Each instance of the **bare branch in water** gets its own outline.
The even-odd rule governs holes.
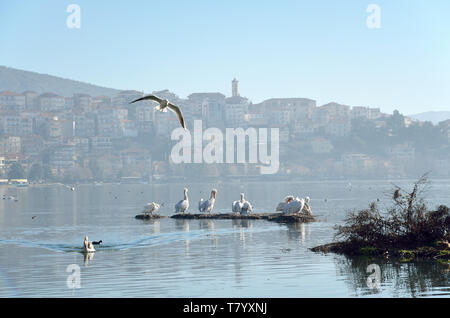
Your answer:
[[[429,211],[424,201],[425,194],[429,189],[428,172],[422,176],[414,184],[412,190],[407,191],[396,185],[395,184],[392,194],[393,205],[387,209],[383,215],[375,202],[371,203],[368,208],[363,210],[350,212],[345,220],[344,225],[335,227],[336,231],[335,238],[343,239],[343,241],[360,245],[369,244],[373,246],[385,246],[390,245],[403,246],[407,246],[425,243],[430,243],[440,240],[444,240],[449,238],[450,228],[450,213],[448,207],[444,206],[440,206],[436,211]]]

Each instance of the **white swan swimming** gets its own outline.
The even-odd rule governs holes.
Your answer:
[[[88,236],[85,236],[83,244],[83,251],[87,253],[94,252],[95,252],[95,250],[93,246],[92,242],[88,241]]]
[[[175,212],[178,213],[183,213],[188,210],[189,206],[189,202],[188,195],[187,196],[188,189],[186,188],[184,188],[184,199],[179,201],[175,206]]]
[[[148,203],[144,208],[144,215],[152,215],[153,213],[158,211],[160,207],[160,205],[154,202],[150,202],[152,203]]]
[[[235,200],[232,204],[232,212],[237,213],[241,213],[242,207],[245,201],[244,197],[244,193],[241,193],[240,196],[240,200],[236,201]]]
[[[288,203],[294,200],[294,196],[290,195],[287,195],[283,200],[283,202],[280,202],[276,208],[276,211],[280,211],[280,212],[284,211],[284,209]]]
[[[300,213],[303,209],[305,204],[305,200],[302,198],[300,198],[296,197],[296,198],[288,203],[283,210],[283,214],[289,214]]]
[[[217,191],[218,190],[214,189],[211,191],[211,195],[209,199],[205,201],[204,201],[202,197],[199,202],[199,211],[202,212],[211,213],[214,207],[215,199]]]

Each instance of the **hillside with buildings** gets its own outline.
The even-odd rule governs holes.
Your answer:
[[[154,112],[154,103],[147,101],[129,105],[129,102],[142,96],[142,92],[131,90],[117,92],[109,96],[100,94],[74,93],[64,95],[55,91],[3,90],[0,94],[0,177],[5,178],[27,178],[33,181],[89,182],[93,181],[148,180],[189,178],[190,180],[245,177],[260,178],[258,164],[174,164],[170,159],[171,148],[177,142],[170,139],[172,130],[180,125],[173,112],[162,113]],[[280,128],[280,168],[278,174],[264,177],[298,180],[324,178],[389,178],[415,177],[422,172],[431,170],[437,176],[450,177],[450,119],[435,125],[428,122],[414,121],[396,111],[392,114],[382,113],[379,108],[358,105],[352,106],[332,102],[318,106],[315,100],[304,98],[273,98],[254,104],[240,94],[237,79],[231,82],[231,97],[218,92],[196,92],[183,99],[168,90],[151,92],[181,106],[189,130],[195,120],[202,120],[203,128],[214,127],[224,130],[229,127]]]
[[[98,96],[102,95],[111,96],[118,93],[118,90],[98,86],[86,83],[39,73],[20,70],[3,66],[0,66],[0,91],[9,91],[18,92],[33,91],[39,94],[50,92],[63,96],[71,96],[74,94],[88,94],[94,96]]]

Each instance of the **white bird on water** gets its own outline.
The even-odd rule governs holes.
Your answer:
[[[305,210],[307,214],[312,215],[312,212],[310,206],[310,198],[307,196],[305,199],[305,203],[304,210]]]
[[[147,215],[152,215],[153,213],[158,211],[160,207],[160,205],[154,202],[151,202],[146,205],[144,209],[144,214]]]
[[[60,185],[64,186],[66,188],[72,190],[70,191],[75,191],[75,187],[73,186],[66,185],[62,183],[57,183]]]
[[[245,200],[245,202],[243,204],[241,211],[241,215],[248,215],[248,212],[252,212],[253,210],[251,203],[249,201]]]
[[[175,206],[175,212],[178,213],[183,213],[188,210],[189,206],[189,202],[188,195],[187,196],[188,189],[186,188],[184,188],[184,199],[179,201]]]
[[[239,201],[234,201],[232,205],[232,212],[236,213],[240,213],[242,215],[246,215],[249,213],[247,212],[252,212],[252,206],[250,202],[246,200],[245,201],[244,193],[241,193],[241,197]]]
[[[244,197],[244,193],[241,193],[240,196],[240,200],[234,201],[232,204],[232,212],[237,213],[241,213],[242,208],[245,201]]]
[[[182,127],[186,130],[186,127],[183,115],[182,114],[181,110],[179,107],[172,104],[166,99],[162,99],[154,95],[147,95],[130,102],[130,104],[134,103],[138,101],[146,100],[150,100],[155,101],[159,103],[159,105],[155,107],[155,110],[158,110],[162,112],[167,112],[167,107],[171,110],[176,114],[179,121]]]
[[[305,200],[302,198],[300,198],[296,197],[296,198],[288,203],[283,210],[283,214],[289,214],[300,213],[303,209],[305,204]]]
[[[280,211],[282,212],[289,202],[293,201],[295,196],[289,195],[283,199],[283,202],[280,202],[276,208],[276,211]]]
[[[211,213],[214,207],[215,199],[217,191],[218,190],[214,189],[211,191],[211,195],[209,199],[205,201],[204,201],[202,197],[199,202],[199,211],[202,212]]]
[[[88,241],[88,236],[85,236],[83,244],[83,251],[88,253],[93,252],[95,252],[95,250],[93,246],[92,242]]]

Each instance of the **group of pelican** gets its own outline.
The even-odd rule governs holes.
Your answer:
[[[278,212],[282,212],[284,214],[295,214],[300,213],[303,211],[307,214],[312,215],[311,209],[310,206],[310,198],[307,196],[305,199],[289,195],[287,196],[286,196],[282,202],[280,202],[276,208],[277,213]]]
[[[211,192],[210,198],[207,200],[203,200],[205,199],[201,198],[198,204],[198,208],[199,212],[211,213],[214,207],[217,191],[216,189],[212,189]],[[184,213],[188,210],[189,206],[188,188],[184,188],[184,195],[183,199],[176,203],[175,206],[175,212],[178,213]]]
[[[242,215],[246,215],[253,210],[251,203],[244,198],[244,193],[241,193],[241,199],[232,203],[232,213],[238,213]],[[209,199],[205,200],[201,198],[198,204],[198,208],[199,212],[206,213],[211,213],[214,208],[217,193],[217,189],[212,189]],[[181,200],[175,204],[175,213],[184,213],[188,210],[190,205],[189,200],[188,193],[188,189],[184,188],[183,192],[185,197]],[[151,215],[159,210],[160,205],[154,202],[152,202],[147,204],[144,210],[145,215]]]
[[[299,214],[303,212],[309,215],[312,215],[310,204],[310,199],[308,196],[304,198],[295,197],[291,195],[287,195],[276,207],[276,211],[285,214]],[[242,215],[247,215],[254,210],[250,202],[245,199],[244,193],[240,193],[240,200],[237,200],[232,203],[232,212]],[[199,212],[211,213],[214,207],[217,191],[218,190],[212,188],[210,197],[208,200],[200,199],[198,207]],[[175,213],[185,213],[189,207],[188,189],[184,188],[184,198],[175,204]],[[88,241],[88,237],[86,235],[83,244],[83,251],[87,253],[95,252],[94,245],[102,244],[102,241],[94,242]],[[144,211],[144,215],[151,215],[159,210],[161,205],[155,202],[151,202],[146,205]]]
[[[312,215],[310,204],[310,199],[308,196],[304,198],[295,197],[291,195],[288,195],[279,203],[275,210],[284,214],[298,214],[303,212],[309,215]],[[242,215],[247,215],[254,210],[250,202],[245,199],[244,193],[240,193],[240,200],[237,200],[232,203],[232,212]],[[211,213],[214,207],[217,191],[216,189],[212,189],[210,197],[208,200],[200,199],[198,206],[199,212],[206,213]],[[188,188],[184,188],[183,192],[184,194],[184,198],[175,204],[175,213],[185,213],[189,208]],[[160,206],[159,204],[152,202],[145,207],[144,214],[149,215],[159,210]]]

